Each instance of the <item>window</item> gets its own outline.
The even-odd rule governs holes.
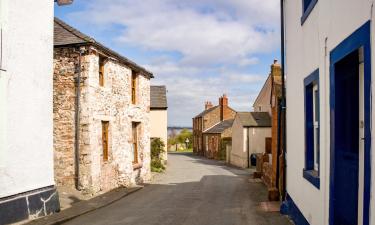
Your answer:
[[[101,56],[99,56],[99,84],[100,86],[104,86],[104,70],[105,58]]]
[[[319,188],[320,184],[319,177],[320,151],[320,142],[319,138],[320,132],[320,110],[319,103],[320,105],[319,96],[319,72],[320,71],[316,70],[304,80],[305,90],[305,168],[303,172],[304,177],[308,180],[315,186]]]
[[[136,96],[137,92],[136,94],[137,77],[136,73],[133,71],[132,70],[131,86],[131,90],[132,104],[136,104]]]
[[[316,4],[318,0],[302,0],[302,8],[303,10],[301,19],[301,23],[303,26],[303,24],[306,20]]]
[[[103,159],[104,161],[108,161],[109,156],[108,151],[108,134],[109,122],[107,121],[102,121],[102,141],[103,155]]]
[[[132,125],[132,148],[133,160],[133,164],[134,164],[138,163],[138,129],[139,123],[137,122],[133,122]]]

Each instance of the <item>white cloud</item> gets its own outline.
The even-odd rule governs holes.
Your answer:
[[[233,108],[240,111],[251,110],[252,103],[266,77],[265,75],[249,73],[246,68],[259,64],[258,54],[268,53],[275,50],[279,42],[279,2],[274,0],[190,0],[186,1],[178,0],[145,0],[141,1],[123,0],[91,0],[86,2],[83,9],[68,15],[70,19],[93,25],[97,28],[104,28],[108,26],[116,25],[116,29],[120,29],[120,34],[115,38],[118,43],[137,48],[143,51],[164,52],[158,56],[147,60],[146,68],[155,74],[156,79],[152,80],[152,84],[166,84],[168,89],[169,119],[169,125],[190,125],[193,116],[203,110],[204,101],[209,100],[216,104],[220,95],[226,93]],[[178,57],[173,56],[168,52],[177,53]]]

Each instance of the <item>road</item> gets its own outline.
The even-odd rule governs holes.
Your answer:
[[[266,212],[259,207],[259,203],[267,200],[267,192],[265,186],[260,182],[255,182],[250,178],[249,171],[226,166],[224,163],[206,159],[188,154],[169,154],[167,171],[155,177],[153,182],[141,190],[126,197],[110,205],[70,221],[65,225],[165,225],[262,225],[291,225],[288,219],[276,212]]]

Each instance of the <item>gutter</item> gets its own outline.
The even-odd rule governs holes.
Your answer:
[[[284,168],[283,169],[283,184],[282,182],[283,187],[282,200],[285,201],[287,191],[286,190],[286,175],[287,177],[286,169],[287,165],[286,156],[287,151],[286,148],[286,99],[285,78],[285,31],[284,10],[284,0],[280,0],[280,8],[281,30],[281,66],[282,88],[282,93],[281,106],[282,114],[281,112],[282,120],[280,124],[282,126],[281,129],[282,133],[283,153]]]

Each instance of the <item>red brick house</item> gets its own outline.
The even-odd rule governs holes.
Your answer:
[[[203,132],[204,154],[207,158],[214,159],[218,159],[225,160],[226,158],[226,145],[230,143],[231,142],[232,132],[232,126],[234,119],[230,119],[228,120],[224,120],[212,127]]]
[[[204,132],[225,120],[233,119],[235,117],[236,111],[229,107],[228,103],[228,99],[225,94],[219,98],[219,104],[215,106],[210,102],[205,102],[205,110],[196,116],[192,119],[193,123],[193,150],[195,154],[205,156],[206,148],[203,137]],[[220,144],[216,141],[217,146]]]

